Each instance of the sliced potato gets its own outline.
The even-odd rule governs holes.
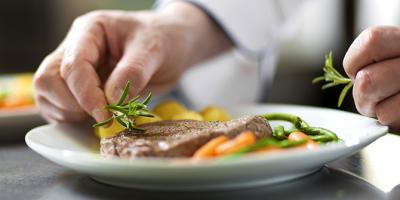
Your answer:
[[[187,112],[187,110],[183,105],[176,101],[167,101],[157,105],[153,110],[154,113],[164,120],[171,120],[172,118],[172,116],[183,113]]]
[[[182,113],[173,115],[171,119],[174,120],[193,120],[204,121],[203,117],[198,113],[196,112],[190,111],[189,111]]]
[[[227,121],[231,119],[230,115],[221,108],[214,106],[209,106],[207,107],[201,111],[201,114],[205,121]]]
[[[162,121],[162,120],[158,115],[154,114],[153,113],[154,117],[137,117],[135,120],[136,125],[138,125],[154,122]]]
[[[123,126],[115,120],[114,120],[110,126],[106,127],[101,126],[99,127],[95,127],[95,135],[100,138],[106,138],[115,136],[117,134],[125,129],[125,127]]]

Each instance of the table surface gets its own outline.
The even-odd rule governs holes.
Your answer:
[[[279,184],[243,189],[227,191],[205,191],[201,192],[163,191],[127,189],[110,186],[99,183],[86,176],[59,166],[48,161],[28,148],[22,139],[13,142],[9,141],[0,141],[0,200],[17,199],[38,199],[42,200],[85,199],[120,199],[124,198],[135,199],[216,199],[243,199],[247,198],[252,200],[261,199],[302,199],[307,200],[320,199],[342,199],[361,200],[400,199],[400,157],[396,155],[400,150],[400,136],[387,134],[359,152],[355,154],[328,164],[315,173],[302,178]]]

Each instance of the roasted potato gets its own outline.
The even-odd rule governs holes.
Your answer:
[[[113,120],[110,126],[106,127],[102,126],[99,127],[95,127],[95,135],[100,138],[106,138],[115,136],[117,134],[125,129],[125,127],[123,126],[115,120]]]
[[[135,120],[136,125],[138,125],[154,122],[162,121],[162,120],[158,115],[154,114],[153,113],[154,117],[137,117]]]
[[[182,113],[173,115],[171,119],[174,120],[193,120],[204,121],[203,117],[198,113],[193,111],[189,111]]]
[[[153,113],[159,116],[161,119],[166,120],[171,120],[172,118],[172,116],[183,113],[187,112],[187,110],[184,105],[176,101],[167,101],[157,105],[153,110]]]
[[[226,112],[221,108],[214,106],[209,106],[207,107],[201,111],[201,114],[205,121],[227,121],[231,119],[231,118],[227,112]]]

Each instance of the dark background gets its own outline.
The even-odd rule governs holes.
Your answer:
[[[74,18],[91,10],[100,9],[117,9],[134,10],[151,8],[153,1],[138,0],[134,1],[126,0],[97,0],[82,1],[74,0],[70,1],[62,0],[18,0],[16,1],[0,1],[0,73],[9,73],[29,71],[35,71],[42,59],[54,49],[55,49],[67,32]],[[321,26],[333,20],[337,22],[332,29],[338,34],[328,35],[331,41],[324,49],[312,47],[307,49],[311,54],[304,56],[301,50],[293,50],[293,46],[301,39],[294,39],[285,45],[279,62],[276,77],[271,92],[266,101],[270,102],[289,103],[332,107],[336,107],[337,100],[341,88],[335,88],[324,91],[320,91],[320,85],[311,85],[311,79],[322,74],[323,56],[328,50],[333,48],[336,68],[341,69],[342,58],[353,40],[366,25],[360,12],[366,13],[369,9],[374,11],[373,3],[379,0],[366,0],[362,2],[342,0],[332,6],[332,0],[314,1],[323,9],[334,10],[334,14],[327,17],[322,9],[321,20]],[[351,95],[346,97],[343,108],[345,110],[355,111]],[[308,31],[320,31],[317,23],[315,30],[305,30]],[[331,6],[324,8],[324,4]],[[399,19],[395,19],[395,25]],[[317,52],[312,52],[313,48]]]

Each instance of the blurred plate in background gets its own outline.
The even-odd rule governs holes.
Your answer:
[[[0,109],[0,140],[8,140],[23,139],[23,138],[27,131],[36,126],[46,123],[44,119],[40,116],[38,109],[35,107],[23,107],[25,108],[11,109],[13,110],[4,109]]]

